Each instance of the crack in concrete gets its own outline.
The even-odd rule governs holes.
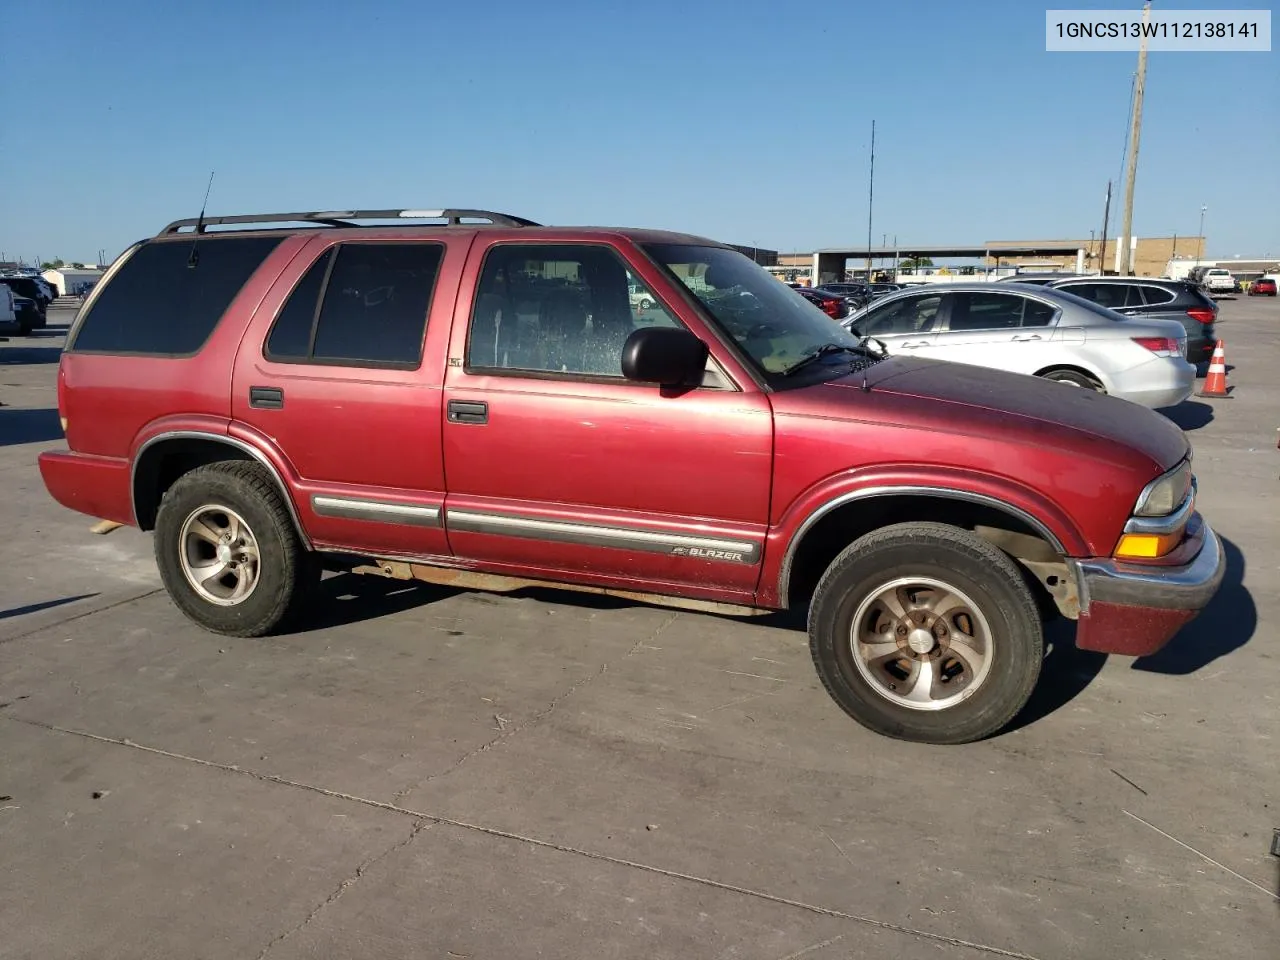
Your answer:
[[[131,740],[111,737],[63,727],[41,721],[5,714],[0,718],[57,733],[123,747],[244,776],[266,783],[274,783],[410,817],[417,821],[450,826],[466,831],[641,871],[808,912],[815,915],[831,917],[923,940],[1015,960],[1042,960],[1030,954],[949,936],[805,902],[726,882],[571,846],[465,821],[415,810],[273,775],[262,774],[234,765],[207,760],[137,743]]]
[[[584,687],[601,677],[609,670],[610,664],[606,661],[593,673],[576,681],[565,691],[552,699],[546,706],[523,721],[501,731],[497,736],[466,752],[447,768],[437,773],[432,774],[397,791],[392,795],[391,803],[398,804],[414,791],[432,782],[453,774],[469,760],[513,738],[523,731],[535,726],[551,714],[563,702]],[[671,615],[648,636],[636,642],[620,660],[625,661],[657,639],[680,615],[677,611]]]
[[[415,822],[408,836],[381,852],[371,856],[358,865],[353,874],[343,879],[329,896],[318,904],[303,920],[293,927],[284,931],[270,941],[257,956],[254,960],[264,960],[275,946],[303,930],[317,918],[323,911],[342,897],[348,889],[361,879],[369,868],[411,844],[418,835],[434,824],[429,820],[423,819]]]

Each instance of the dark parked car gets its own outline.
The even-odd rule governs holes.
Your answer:
[[[44,287],[33,278],[21,276],[0,276],[0,282],[9,286],[16,297],[24,297],[33,301],[42,317],[46,311],[49,300]],[[38,326],[44,326],[42,321]]]
[[[13,300],[16,321],[19,325],[21,335],[28,335],[33,329],[42,328],[45,324],[45,317],[40,311],[37,302],[28,297],[14,295]]]
[[[854,304],[859,308],[874,299],[874,295],[867,284],[855,282],[833,282],[818,286],[814,289],[824,292],[844,297]]]
[[[1047,286],[1069,292],[1126,315],[1178,320],[1187,332],[1187,359],[1193,363],[1207,362],[1211,358],[1216,341],[1215,323],[1218,313],[1217,303],[1194,281],[1128,277],[1100,277],[1094,276],[1055,281]]]
[[[862,306],[863,302],[856,297],[846,296],[831,292],[823,288],[801,288],[796,291],[808,301],[821,309],[832,319],[840,320],[849,316]]]

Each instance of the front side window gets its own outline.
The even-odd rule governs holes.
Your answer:
[[[622,379],[621,359],[623,345],[632,331],[645,326],[680,326],[679,322],[660,304],[655,294],[610,247],[598,244],[496,244],[486,256],[477,288],[467,346],[467,368]]]
[[[841,347],[860,353],[858,337],[848,331],[791,288],[778,284],[765,270],[731,248],[695,244],[659,243],[643,245],[646,252],[696,299],[716,323],[765,374],[781,375],[823,347]],[[837,352],[831,355],[838,364],[849,358]]]
[[[942,298],[941,294],[923,294],[890,301],[869,311],[856,325],[860,333],[871,337],[928,333],[934,329]]]
[[[286,302],[268,336],[264,351],[268,359],[286,362],[310,362],[333,365],[418,366],[432,293],[445,246],[435,242],[345,242],[328,251],[309,268]]]

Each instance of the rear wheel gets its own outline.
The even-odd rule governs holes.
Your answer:
[[[1068,369],[1050,370],[1040,374],[1041,378],[1103,393],[1107,392],[1101,382],[1082,372]]]
[[[1043,653],[1042,627],[1035,600],[1015,562],[988,542],[963,529],[937,523],[906,523],[889,526],[860,538],[839,555],[819,582],[809,613],[810,650],[818,673],[831,697],[855,720],[876,732],[899,739],[942,744],[963,743],[987,737],[1004,728],[1024,706],[1038,679]]]
[[[187,617],[207,630],[224,635],[248,637],[270,633],[297,613],[320,574],[319,562],[302,545],[281,494],[261,465],[240,460],[207,464],[184,475],[165,493],[155,520],[154,550],[161,577],[172,600]]]

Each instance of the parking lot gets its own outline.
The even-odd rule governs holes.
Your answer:
[[[1038,694],[1010,733],[967,747],[931,747],[882,739],[853,724],[825,694],[812,668],[801,618],[737,621],[549,590],[490,596],[344,575],[331,577],[306,631],[254,642],[213,636],[187,623],[160,590],[147,536],[126,528],[104,537],[47,497],[34,462],[38,451],[60,444],[55,369],[70,309],[55,306],[43,336],[0,343],[0,472],[6,489],[0,591],[0,958],[589,957],[892,958],[1273,958],[1280,921],[1280,860],[1269,853],[1280,819],[1280,663],[1270,625],[1280,619],[1280,300],[1237,297],[1221,304],[1232,398],[1188,401],[1169,413],[1194,440],[1202,511],[1224,539],[1230,569],[1214,603],[1158,656],[1136,661],[1074,652],[1069,625],[1057,624]]]

